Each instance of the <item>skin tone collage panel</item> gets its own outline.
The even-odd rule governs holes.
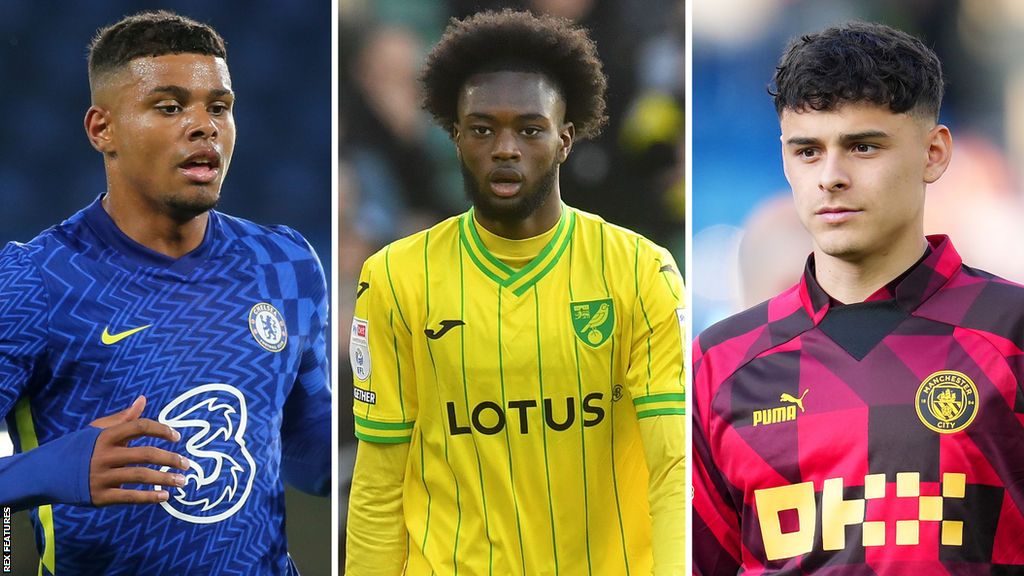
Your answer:
[[[1024,28],[1010,7],[963,2],[903,4],[847,1],[824,4],[811,2],[693,2],[692,109],[692,222],[694,381],[689,397],[693,411],[693,554],[694,574],[856,572],[865,567],[878,574],[1016,570],[1021,547],[999,535],[1013,533],[1021,507],[1015,474],[1022,436],[1018,412],[1022,332],[1020,328],[1024,195],[1020,134],[1020,67],[1012,61]],[[843,98],[850,93],[866,95],[851,102]],[[891,34],[874,23],[900,30]]]
[[[127,237],[158,254],[179,258],[197,249],[205,234],[209,208],[264,225],[286,225],[299,232],[319,255],[329,282],[332,267],[331,126],[321,120],[331,114],[332,7],[327,3],[287,6],[230,2],[204,7],[172,0],[159,6],[212,26],[227,42],[227,59],[187,53],[140,58],[102,79],[91,95],[85,49],[99,28],[153,6],[147,3],[69,2],[56,11],[37,10],[22,2],[0,5],[0,75],[6,79],[10,105],[23,112],[12,121],[23,137],[0,142],[5,161],[0,168],[0,188],[6,207],[0,218],[0,242],[27,242],[47,228],[63,221],[109,191],[102,207]],[[94,477],[92,493],[97,498],[161,498],[159,490],[118,491],[128,470],[132,481],[175,486],[187,437],[155,422],[161,407],[140,399],[122,411],[94,421],[92,425],[119,433],[101,435],[96,451],[110,450],[108,461]],[[323,499],[287,489],[289,552],[304,575],[331,574],[331,511]],[[12,515],[12,572],[34,574],[39,563],[27,511]],[[140,477],[140,468],[120,468],[129,454],[172,467],[165,473],[152,470],[153,477]],[[155,445],[168,448],[156,457],[124,445],[142,436],[164,438]],[[123,347],[146,334],[128,334],[111,326],[102,338]],[[9,454],[12,447],[3,429],[0,453]]]

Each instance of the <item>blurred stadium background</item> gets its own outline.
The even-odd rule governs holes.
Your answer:
[[[591,29],[609,79],[608,112],[611,122],[597,141],[577,142],[559,177],[564,201],[643,234],[671,250],[680,266],[684,267],[684,195],[683,168],[684,112],[683,1],[671,0],[339,0],[339,86],[340,114],[338,290],[339,409],[339,557],[344,564],[346,504],[356,447],[352,417],[351,373],[348,361],[348,334],[360,268],[366,257],[390,241],[403,237],[467,209],[454,147],[445,132],[433,125],[419,107],[417,79],[426,52],[439,40],[450,17],[465,17],[482,9],[519,8],[568,17]]]
[[[777,116],[766,88],[789,38],[854,19],[885,22],[922,38],[941,58],[949,82],[940,120],[952,130],[954,145],[953,159],[945,175],[927,190],[926,232],[949,234],[966,263],[1019,282],[1024,281],[1024,204],[1022,200],[1024,168],[1024,70],[1024,4],[1013,0],[839,0],[827,3],[810,0],[695,0],[693,11],[693,157],[693,283],[693,334],[732,314],[773,296],[797,282],[812,245],[796,216],[781,165],[780,131]]]
[[[94,200],[106,187],[102,159],[86,139],[82,121],[90,103],[87,79],[86,47],[97,29],[143,9],[169,9],[214,26],[227,41],[229,66],[238,100],[235,110],[238,136],[230,172],[223,189],[219,210],[264,224],[287,224],[302,233],[319,253],[329,278],[333,264],[331,240],[332,133],[331,116],[331,51],[332,3],[322,0],[225,0],[218,2],[191,0],[140,1],[132,0],[0,1],[0,84],[4,89],[7,131],[0,141],[0,242],[28,241],[45,228],[57,224]],[[304,576],[331,575],[331,507],[324,501],[288,490],[287,523],[291,553]],[[25,512],[14,515],[13,574],[35,574],[38,561]]]

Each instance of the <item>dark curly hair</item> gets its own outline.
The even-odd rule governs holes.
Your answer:
[[[459,96],[466,80],[475,73],[504,70],[518,70],[542,73],[556,84],[566,104],[565,120],[574,123],[576,138],[583,139],[596,137],[607,120],[605,94],[607,83],[595,45],[585,30],[565,19],[506,9],[500,12],[485,11],[461,20],[453,19],[439,43],[428,54],[421,78],[424,88],[423,108],[433,116],[436,123],[450,134],[458,119],[457,108]]]
[[[851,22],[813,34],[805,35],[791,42],[780,62],[768,89],[780,118],[785,109],[831,111],[844,104],[865,101],[888,107],[894,113],[912,113],[937,120],[944,90],[944,82],[940,59],[920,40],[902,31],[877,23]]]
[[[171,12],[162,10],[142,12],[126,17],[114,24],[100,29],[89,46],[88,66],[90,81],[94,81],[98,76],[124,66],[136,58],[185,53],[197,54],[226,58],[225,42],[218,33],[209,26]]]

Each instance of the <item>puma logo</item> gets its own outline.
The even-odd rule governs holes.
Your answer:
[[[671,264],[667,264],[667,265],[662,266],[659,271],[660,272],[670,272],[679,275],[679,274]]]
[[[809,390],[810,389],[806,389],[803,393],[799,398],[795,398],[795,397],[787,393],[783,393],[780,398],[780,401],[793,403],[797,405],[802,413],[804,409],[802,402],[803,399]]]
[[[454,319],[452,320],[442,320],[440,323],[441,329],[436,331],[429,329],[424,329],[425,335],[430,339],[437,340],[454,327],[466,325],[462,320]]]

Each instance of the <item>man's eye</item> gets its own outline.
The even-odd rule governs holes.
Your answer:
[[[533,127],[527,127],[523,129],[522,128],[521,133],[526,136],[534,136],[538,135],[541,131],[539,128]]]
[[[208,108],[209,112],[214,115],[222,115],[229,111],[229,107],[224,104],[215,104]]]
[[[874,145],[862,143],[855,146],[855,151],[859,153],[868,153],[873,152],[876,148]]]
[[[806,159],[814,158],[817,154],[817,150],[812,148],[806,148],[798,151],[797,154],[802,157]]]
[[[169,115],[175,114],[179,113],[182,109],[182,107],[176,104],[169,104],[167,105],[157,106],[157,109]]]

